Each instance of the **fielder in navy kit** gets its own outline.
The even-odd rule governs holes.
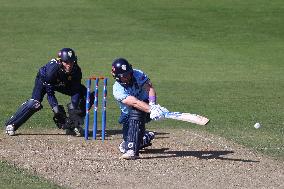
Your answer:
[[[164,118],[164,114],[169,111],[166,108],[162,107],[156,103],[156,93],[154,88],[150,80],[147,75],[140,70],[133,69],[131,64],[129,64],[127,60],[123,58],[119,58],[114,60],[112,64],[112,75],[116,81],[113,86],[113,94],[120,106],[121,114],[119,121],[120,124],[123,124],[123,137],[124,141],[120,144],[120,151],[123,153],[122,158],[125,159],[135,159],[139,157],[139,150],[144,147],[150,144],[150,141],[154,138],[154,134],[151,132],[145,132],[145,123],[149,122],[151,119],[156,120]]]
[[[54,113],[53,119],[58,128],[66,130],[66,134],[70,134],[78,136],[82,136],[82,131],[83,119],[85,115],[84,106],[84,101],[86,93],[86,87],[81,84],[82,74],[81,70],[77,63],[77,57],[71,48],[63,48],[58,53],[58,57],[51,60],[45,65],[39,69],[35,79],[35,84],[31,98],[22,104],[17,111],[6,123],[6,134],[11,135],[9,136],[15,135],[15,131],[24,123],[36,112],[43,108],[41,104],[46,93],[47,95],[47,99]],[[66,95],[71,96],[71,102],[67,105],[69,117],[68,117],[62,105],[59,105],[55,95],[55,91],[59,92]]]

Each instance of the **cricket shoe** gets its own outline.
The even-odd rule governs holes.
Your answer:
[[[134,160],[139,158],[139,156],[135,155],[135,154],[134,150],[127,150],[129,151],[125,151],[127,152],[125,153],[121,156],[121,159],[130,160]]]
[[[155,133],[151,131],[147,132],[146,131],[144,137],[143,135],[143,140],[140,146],[140,149],[143,149],[152,145],[151,141],[155,138]],[[127,149],[126,151],[125,141],[122,141],[119,146],[119,151],[124,154],[125,152],[126,154]]]
[[[126,141],[124,141],[120,143],[119,147],[119,151],[124,154],[125,152],[126,154],[127,149],[126,151],[125,142]],[[145,144],[141,146],[140,145],[140,150],[153,145],[152,144],[150,141],[149,143]]]
[[[144,137],[143,135],[143,140],[141,145],[140,148],[141,149],[143,149],[152,145],[151,141],[155,138],[155,133],[151,131],[147,132],[146,131]]]
[[[124,141],[120,143],[119,147],[119,151],[124,154],[125,152],[126,154],[127,149],[126,151],[125,142],[126,141]]]
[[[70,135],[78,137],[82,137],[83,135],[83,129],[80,127],[76,127],[71,129],[70,128],[66,129],[66,135]]]
[[[12,125],[7,125],[6,127],[6,131],[5,131],[7,135],[12,136],[16,135],[15,134],[14,126]]]
[[[155,138],[155,133],[151,131],[146,132],[148,131],[145,132],[147,133],[143,136],[147,136],[147,134],[151,141],[152,140]]]

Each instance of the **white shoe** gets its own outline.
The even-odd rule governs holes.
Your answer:
[[[74,130],[76,136],[78,137],[82,137],[83,135],[83,129],[80,127],[76,127]]]
[[[136,153],[132,150],[129,150],[121,156],[121,159],[130,160],[134,160],[140,157],[134,154]]]
[[[124,154],[125,152],[126,154],[125,141],[124,141],[120,143],[119,147],[119,151]]]
[[[83,129],[78,127],[71,129],[69,128],[65,130],[66,134],[66,135],[70,135],[78,137],[82,137],[83,135]]]
[[[6,134],[10,136],[14,136],[15,134],[14,128],[13,125],[7,125],[6,128]]]
[[[140,149],[143,149],[152,145],[151,141],[155,138],[155,133],[151,131],[146,131],[143,137],[142,144],[140,145]]]
[[[151,131],[148,132],[148,133],[150,136],[150,140],[153,140],[155,137],[155,133]]]
[[[144,148],[152,145],[151,140],[153,140],[155,137],[155,133],[151,131],[148,132],[147,131],[143,137],[143,141],[140,147],[140,149],[143,149]],[[119,151],[124,154],[127,151],[125,145],[125,141],[124,141],[120,143],[119,147]],[[146,138],[147,137],[149,138]]]

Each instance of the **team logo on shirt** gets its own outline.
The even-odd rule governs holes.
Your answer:
[[[69,81],[72,80],[72,76],[68,76],[68,79]]]

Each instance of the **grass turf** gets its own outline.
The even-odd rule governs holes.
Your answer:
[[[26,171],[13,166],[8,164],[7,162],[1,161],[0,162],[0,188],[19,189],[19,188],[24,189],[24,188],[33,189],[41,188],[44,189],[58,189],[63,188],[51,183],[44,179],[40,177],[32,175]]]

